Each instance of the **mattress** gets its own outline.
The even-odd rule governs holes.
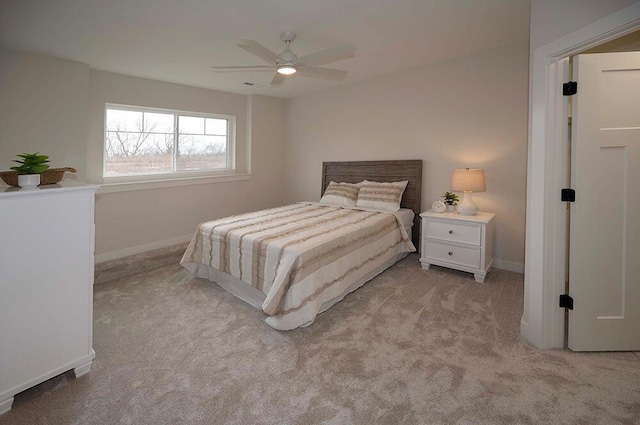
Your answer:
[[[404,227],[406,232],[411,236],[411,229],[414,224],[414,220],[415,214],[412,209],[402,208],[400,210],[394,213],[403,227]]]
[[[415,250],[406,228],[410,215],[404,212],[389,213],[351,208],[327,206],[316,203],[300,203],[224,218],[203,223],[199,226],[181,261],[182,265],[194,275],[212,280],[228,291],[262,310],[267,315],[266,322],[275,329],[286,330],[311,324],[318,313],[326,309],[407,254]]]

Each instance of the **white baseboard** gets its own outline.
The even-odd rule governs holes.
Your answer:
[[[521,263],[504,260],[498,259],[494,259],[492,267],[499,269],[504,270],[510,271],[523,274],[524,272],[524,263]]]
[[[172,246],[184,243],[189,242],[193,236],[192,232],[191,234],[176,237],[136,246],[99,254],[95,255],[95,263],[97,264],[142,253]]]

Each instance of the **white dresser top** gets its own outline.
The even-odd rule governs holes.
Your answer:
[[[19,197],[30,197],[63,192],[78,191],[96,191],[99,187],[99,185],[87,184],[81,183],[65,182],[63,183],[44,185],[40,186],[36,189],[26,189],[4,185],[0,185],[0,199]]]

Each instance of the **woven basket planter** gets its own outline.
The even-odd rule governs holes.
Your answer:
[[[53,184],[59,183],[63,178],[65,172],[70,172],[74,173],[78,171],[74,168],[68,167],[58,168],[48,169],[41,174],[40,181],[40,185],[44,185]],[[15,171],[5,171],[0,173],[0,177],[7,185],[12,186],[18,186],[18,173]]]

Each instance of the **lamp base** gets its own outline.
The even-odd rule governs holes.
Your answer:
[[[471,216],[476,215],[479,209],[475,203],[473,203],[471,196],[471,192],[465,191],[463,194],[463,198],[461,202],[457,207],[457,211],[460,215]]]

